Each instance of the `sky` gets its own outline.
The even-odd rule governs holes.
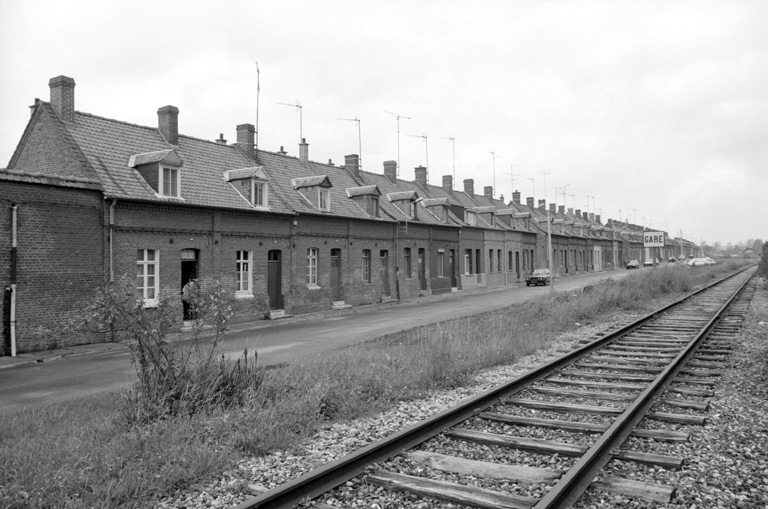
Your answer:
[[[75,110],[142,125],[157,126],[157,108],[170,104],[179,108],[179,133],[204,139],[235,141],[237,124],[257,124],[259,148],[298,156],[298,142],[307,139],[310,160],[343,164],[345,155],[360,153],[364,170],[383,174],[383,161],[399,160],[400,178],[414,180],[414,167],[428,166],[429,183],[440,186],[444,175],[455,175],[454,188],[464,190],[464,179],[473,179],[476,194],[489,185],[508,202],[513,190],[560,205],[630,222],[710,245],[768,238],[768,3],[762,0],[440,1],[295,0],[273,1],[89,1],[1,0],[0,17],[0,167],[6,167],[26,125],[34,99],[49,100],[48,79],[62,74],[75,79]]]

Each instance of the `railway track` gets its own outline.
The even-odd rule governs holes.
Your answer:
[[[725,366],[731,339],[739,329],[753,288],[748,285],[754,270],[750,268],[711,284],[685,298],[593,340],[539,368],[383,439],[241,504],[236,509],[292,507],[327,492],[357,476],[364,476],[363,482],[382,486],[389,490],[470,507],[491,508],[555,508],[571,506],[590,488],[658,502],[669,501],[674,493],[674,486],[606,474],[606,467],[620,462],[637,463],[656,469],[677,469],[686,458],[632,449],[637,440],[663,443],[688,441],[688,428],[705,424],[708,397],[713,395],[713,385]]]

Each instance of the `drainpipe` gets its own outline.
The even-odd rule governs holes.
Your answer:
[[[395,234],[394,238],[395,252],[395,257],[396,288],[396,292],[398,303],[400,300],[400,286],[399,257],[399,227],[400,221],[395,221]]]
[[[110,282],[114,282],[114,268],[113,247],[114,241],[113,243],[114,219],[114,213],[117,201],[116,199],[112,199],[109,210],[109,255],[110,277]]]
[[[12,204],[12,236],[11,259],[11,280],[10,289],[11,293],[10,308],[10,326],[11,356],[16,357],[16,318],[15,314],[16,302],[16,276],[17,254],[17,229],[18,207],[16,204]]]

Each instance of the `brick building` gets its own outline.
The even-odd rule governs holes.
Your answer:
[[[176,296],[190,279],[219,278],[233,291],[238,320],[258,319],[463,290],[517,284],[534,268],[546,266],[546,216],[543,203],[534,209],[532,197],[523,205],[517,192],[508,205],[487,186],[481,196],[474,192],[474,180],[465,180],[463,192],[454,188],[452,176],[443,176],[442,187],[427,184],[427,168],[417,167],[415,181],[399,180],[395,161],[384,161],[382,174],[361,170],[358,155],[347,155],[343,167],[310,161],[308,142],[300,140],[297,157],[261,150],[255,144],[255,127],[248,123],[236,126],[237,142],[201,140],[179,133],[179,110],[172,105],[158,108],[156,127],[132,124],[76,111],[74,79],[61,76],[49,80],[50,102],[35,100],[29,122],[6,169],[0,170],[1,223],[0,274],[5,290],[1,313],[3,354],[9,354],[11,342],[19,352],[99,341],[104,338],[50,334],[65,314],[85,307],[97,287],[122,276],[136,277],[137,297],[153,307],[162,293]],[[602,226],[599,216],[551,210],[553,255],[560,275],[614,268],[623,255],[619,228]]]

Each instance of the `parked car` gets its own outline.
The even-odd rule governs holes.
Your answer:
[[[541,284],[546,285],[551,283],[551,276],[550,272],[548,268],[542,268],[538,269],[535,269],[532,274],[526,276],[525,280],[527,286],[533,285],[537,285]]]
[[[674,257],[669,257],[668,262],[671,263],[676,263],[677,259]]]
[[[692,259],[688,261],[688,266],[695,267],[695,266],[699,266],[712,265],[716,263],[711,258],[705,257],[698,257]]]
[[[626,265],[626,269],[638,269],[640,268],[640,264],[638,260],[630,260]]]

